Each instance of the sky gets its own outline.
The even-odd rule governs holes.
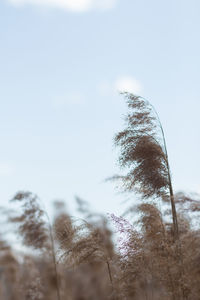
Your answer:
[[[156,107],[165,131],[174,186],[175,190],[200,192],[200,157],[199,153],[200,143],[200,90],[199,86],[200,70],[200,41],[199,37],[200,21],[199,17],[200,5],[199,0],[171,0],[165,1],[151,0],[0,0],[0,159],[0,205],[9,206],[9,200],[19,190],[27,190],[37,194],[49,211],[53,200],[62,199],[66,201],[70,210],[75,212],[74,196],[77,195],[88,201],[94,209],[100,212],[120,214],[124,211],[124,195],[118,194],[113,183],[104,182],[106,178],[121,172],[117,164],[117,152],[113,145],[113,135],[123,128],[123,116],[126,112],[125,102],[119,91],[127,90],[145,97]]]

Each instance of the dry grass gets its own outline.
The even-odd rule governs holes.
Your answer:
[[[77,197],[76,199],[79,206],[79,210],[83,215],[83,219],[75,221],[65,210],[64,204],[60,202],[55,203],[55,215],[52,225],[45,211],[41,209],[40,199],[35,195],[29,192],[19,192],[13,197],[12,202],[21,204],[17,214],[12,212],[9,216],[8,221],[16,230],[22,244],[27,249],[20,253],[2,237],[0,241],[0,300],[7,300],[129,300],[133,299],[142,300],[200,300],[200,229],[199,224],[200,203],[198,195],[187,195],[183,193],[173,194],[170,175],[169,164],[163,132],[160,122],[150,104],[143,99],[129,94],[125,94],[130,111],[126,118],[126,128],[115,136],[115,143],[121,150],[119,160],[120,164],[128,173],[124,176],[117,176],[125,190],[138,193],[141,197],[141,203],[130,210],[132,214],[132,218],[128,220],[122,217],[111,215],[109,219],[90,211],[86,202]],[[118,238],[118,242],[114,243],[108,221],[114,224]],[[137,214],[137,221],[132,221]],[[175,208],[176,220],[173,210]],[[175,230],[178,230],[175,238]]]

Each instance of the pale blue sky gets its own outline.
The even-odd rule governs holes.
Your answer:
[[[113,147],[112,137],[123,125],[122,115],[126,112],[123,98],[117,94],[117,89],[126,87],[150,100],[156,108],[162,121],[166,135],[174,185],[176,189],[182,189],[200,192],[200,158],[199,154],[200,142],[200,90],[199,86],[200,68],[200,41],[199,37],[200,21],[200,1],[170,0],[165,1],[155,0],[109,0],[101,2],[96,0],[0,0],[0,170],[0,203],[5,205],[17,190],[29,190],[38,194],[48,207],[53,198],[65,199],[73,210],[73,196],[77,194],[91,203],[94,208],[104,212],[113,212],[118,214],[123,211],[122,196],[117,196],[112,183],[102,183],[105,178],[119,172],[116,162],[116,152]]]

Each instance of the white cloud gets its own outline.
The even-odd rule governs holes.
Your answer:
[[[0,162],[0,177],[6,177],[10,176],[14,174],[15,170],[14,166],[8,163],[2,162]]]
[[[120,76],[122,77],[118,77],[114,82],[102,82],[98,87],[99,92],[103,95],[114,94],[112,93],[121,92],[129,92],[138,95],[143,91],[143,88],[141,82],[133,77],[129,76]]]
[[[58,8],[74,12],[83,12],[95,9],[100,9],[104,10],[106,9],[110,9],[114,7],[117,1],[118,0],[6,0],[11,4],[16,6],[31,5],[47,7]]]
[[[135,94],[140,94],[142,90],[142,84],[136,79],[132,77],[126,76],[125,76],[117,79],[114,85],[115,90],[119,91],[120,92],[129,92]]]

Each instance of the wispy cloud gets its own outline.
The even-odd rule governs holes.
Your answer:
[[[113,8],[118,0],[6,0],[11,4],[17,6],[30,5],[47,7],[58,8],[73,12],[86,12],[95,9],[99,9],[104,10]]]
[[[79,105],[84,103],[85,101],[85,97],[82,93],[78,92],[70,92],[63,95],[59,95],[59,96],[53,98],[51,102],[52,103],[52,107],[56,109],[61,109],[67,107],[69,105]]]
[[[12,164],[4,162],[0,162],[0,177],[5,177],[12,176],[14,174],[15,170],[14,166]]]

